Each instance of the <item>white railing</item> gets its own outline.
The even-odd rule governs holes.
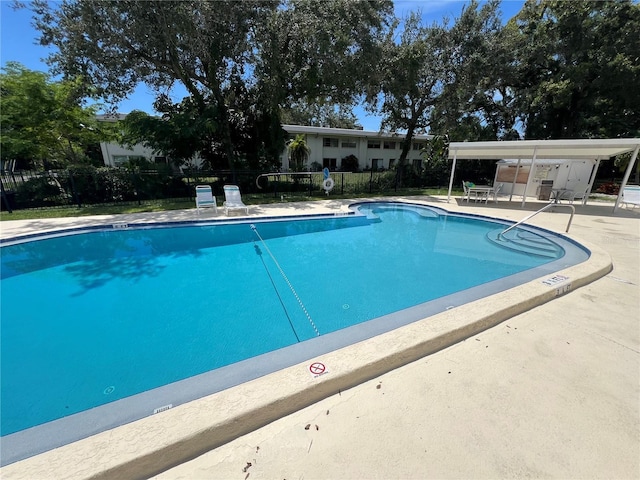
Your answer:
[[[506,229],[499,234],[497,238],[501,237],[509,231],[522,224],[533,217],[542,212],[554,207],[566,207],[571,209],[571,214],[565,232],[569,232],[570,227],[575,213],[575,206],[568,204],[564,204],[550,203],[539,210],[535,212],[511,226]]]

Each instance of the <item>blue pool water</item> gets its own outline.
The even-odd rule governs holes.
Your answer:
[[[538,251],[505,248],[491,240],[491,233],[505,229],[505,223],[489,219],[448,214],[444,211],[404,204],[373,203],[360,205],[356,215],[288,220],[269,220],[212,225],[181,225],[169,227],[111,228],[10,244],[2,247],[1,360],[1,432],[4,436],[272,351],[321,336],[448,295],[552,263],[564,258],[566,246],[549,239],[544,232],[527,231],[528,245],[541,245]]]

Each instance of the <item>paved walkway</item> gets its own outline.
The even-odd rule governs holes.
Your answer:
[[[612,215],[612,205],[578,206],[569,236],[596,245],[612,255],[614,271],[584,287],[510,319],[471,338],[323,400],[153,477],[157,479],[332,479],[513,478],[640,478],[640,229],[640,214],[624,209]],[[519,220],[527,214],[518,203],[479,205],[422,197],[409,200],[436,204],[446,209]],[[250,207],[250,215],[344,211],[348,201],[322,202]],[[60,221],[44,220],[0,223],[2,237],[60,227]],[[188,211],[113,217],[114,222],[193,219],[196,212]],[[569,216],[561,211],[540,214],[530,223],[563,232]],[[15,463],[1,473],[3,478],[28,478],[28,473]],[[103,222],[104,218],[63,220],[68,227]],[[526,207],[532,211],[541,205],[532,203]],[[91,458],[76,459],[91,463]]]

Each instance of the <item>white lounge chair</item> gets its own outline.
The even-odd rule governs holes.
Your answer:
[[[197,185],[196,188],[196,203],[197,213],[200,214],[200,208],[213,208],[215,213],[217,214],[217,203],[215,197],[213,196],[211,186],[207,185]]]
[[[235,185],[225,185],[223,188],[225,196],[225,201],[223,205],[226,215],[228,215],[230,209],[236,209],[245,210],[245,214],[248,214],[248,208],[242,201],[240,193],[239,187]]]
[[[640,186],[636,185],[627,185],[623,190],[622,203],[626,205],[630,205],[634,208],[640,205]]]

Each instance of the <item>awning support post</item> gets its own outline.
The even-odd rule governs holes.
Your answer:
[[[587,203],[588,197],[590,196],[596,176],[598,170],[601,162],[601,158],[599,156],[596,161],[595,165],[592,171],[591,177],[590,177],[588,185],[583,197],[582,201],[582,205],[586,205]]]
[[[526,202],[526,195],[532,179],[532,174],[534,173],[535,169],[535,163],[537,156],[537,152],[538,148],[536,146],[534,149],[530,170],[523,194],[522,202],[521,206],[524,207]]]
[[[447,202],[449,202],[451,195],[454,176],[457,160],[457,149],[454,153],[451,172],[450,176],[448,192],[447,198]]]
[[[640,147],[638,144],[633,152],[632,157],[626,170],[621,184],[618,196],[616,200],[615,205],[613,211],[615,213],[619,207],[622,197],[624,188],[626,185],[635,165]]]
[[[518,174],[520,169],[521,162],[521,158],[518,158],[518,160],[514,177],[511,187],[511,191],[509,199],[510,203],[512,199],[517,181]]]

